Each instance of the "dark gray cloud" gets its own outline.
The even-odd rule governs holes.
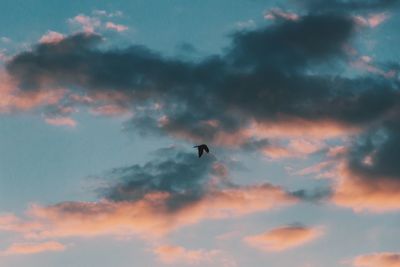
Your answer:
[[[303,189],[298,190],[291,192],[292,195],[304,201],[316,203],[329,199],[332,195],[332,189],[327,187],[325,188],[317,188],[309,190]]]
[[[391,8],[399,4],[400,1],[396,0],[304,0],[299,3],[304,6],[308,9],[315,12],[328,11],[344,12],[361,11],[367,11],[383,9],[387,8]]]
[[[397,84],[378,77],[362,77],[353,79],[310,72],[330,61],[344,59],[343,45],[350,41],[354,33],[354,23],[348,16],[335,14],[306,15],[296,21],[280,21],[272,25],[251,31],[233,33],[232,43],[225,54],[212,56],[196,61],[165,57],[142,46],[132,46],[126,49],[112,50],[101,49],[102,37],[91,34],[74,34],[55,44],[38,44],[33,50],[16,55],[7,65],[7,71],[18,80],[23,90],[35,90],[62,86],[78,92],[91,95],[101,92],[121,92],[125,97],[115,104],[125,107],[131,104],[137,114],[129,124],[135,131],[179,134],[211,142],[220,131],[234,132],[243,127],[251,120],[262,122],[273,122],[298,118],[314,121],[329,120],[352,125],[363,125],[373,122],[398,104]],[[159,111],[143,108],[155,103],[162,105]],[[159,123],[164,115],[164,123]]]
[[[400,166],[397,161],[400,157],[400,122],[398,118],[398,114],[396,114],[396,118],[382,122],[379,126],[371,128],[356,139],[354,141],[348,156],[348,165],[351,171],[357,176],[369,179],[387,178],[400,180]]]
[[[297,20],[280,20],[263,28],[233,33],[231,37],[232,41],[223,54],[190,61],[164,56],[145,47],[136,45],[123,49],[105,49],[101,47],[102,37],[94,34],[74,34],[57,43],[36,45],[32,50],[16,55],[7,65],[7,70],[19,83],[22,90],[30,91],[63,86],[81,94],[118,93],[125,97],[113,100],[113,104],[135,109],[135,116],[128,124],[130,129],[144,133],[173,134],[180,137],[212,142],[220,132],[235,133],[252,121],[264,123],[287,122],[298,119],[314,122],[329,121],[362,128],[366,131],[350,149],[349,164],[353,170],[371,176],[385,175],[395,177],[400,176],[397,163],[399,140],[398,120],[394,114],[398,114],[399,98],[399,81],[372,74],[352,78],[328,74],[321,71],[326,64],[336,67],[335,63],[347,59],[343,46],[351,42],[356,33],[354,22],[345,9],[355,10],[388,7],[399,1],[306,1],[311,10],[319,9],[316,13],[311,12]],[[194,199],[201,196],[201,191],[180,194],[202,183],[210,165],[194,167],[191,157],[178,154],[174,162],[161,162],[121,169],[119,175],[129,180],[107,192],[107,196],[112,199],[139,198],[150,190],[165,190],[183,198]],[[268,140],[251,139],[242,141],[238,147],[249,150],[269,146]],[[363,164],[363,159],[371,152],[375,158],[375,163],[371,166]],[[385,133],[379,142],[371,141],[381,132]],[[398,62],[390,63],[388,67],[398,69]],[[184,183],[180,182],[183,176],[188,176]],[[311,198],[303,192],[298,192],[306,198]],[[156,103],[160,108],[151,108]]]
[[[342,44],[351,37],[354,25],[351,19],[345,16],[330,14],[323,15],[308,15],[301,18],[300,21],[285,21],[279,22],[268,27],[252,31],[238,32],[233,35],[232,48],[228,55],[228,60],[232,60],[234,65],[238,67],[256,68],[264,70],[278,70],[284,74],[292,73],[297,70],[304,71],[304,67],[311,63],[319,63],[334,56],[338,56],[342,55]]]
[[[209,154],[199,160],[196,153],[189,153],[173,148],[168,148],[157,151],[158,158],[143,165],[134,165],[127,167],[117,168],[111,171],[110,176],[112,180],[108,186],[99,190],[101,196],[113,201],[135,201],[143,199],[147,195],[153,193],[167,193],[166,206],[171,211],[175,210],[202,199],[212,186],[215,189],[219,187],[232,186],[234,185],[227,180],[227,168],[221,163],[219,163],[213,155]],[[210,184],[212,177],[216,179],[211,187]]]

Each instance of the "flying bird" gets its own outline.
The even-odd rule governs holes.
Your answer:
[[[193,147],[198,149],[198,153],[199,159],[202,155],[204,150],[208,153],[209,153],[209,149],[207,145],[206,144],[203,144],[199,145]]]

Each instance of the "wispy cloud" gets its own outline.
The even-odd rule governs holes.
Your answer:
[[[70,19],[68,19],[68,22],[73,25],[79,25],[81,26],[83,31],[87,33],[91,33],[95,32],[95,29],[101,26],[101,22],[99,18],[95,17],[91,17],[83,14],[79,14],[74,17]]]
[[[248,236],[244,238],[244,241],[251,246],[264,251],[269,251],[276,252],[285,250],[303,245],[312,241],[318,238],[323,234],[323,230],[320,228],[311,228],[303,226],[296,226],[285,226],[273,229],[258,235]]]
[[[118,32],[122,32],[127,30],[130,28],[126,26],[121,24],[117,24],[112,22],[107,22],[106,24],[106,28],[109,29],[114,30]]]
[[[273,8],[264,13],[264,18],[270,20],[274,20],[279,19],[296,21],[301,17],[299,15],[293,12],[287,11],[277,8]]]
[[[61,126],[72,127],[72,128],[76,127],[77,123],[75,120],[69,117],[46,117],[45,120],[45,122],[51,125],[57,126]]]
[[[363,255],[361,255],[357,257],[353,260],[353,266],[358,267],[377,267],[375,266],[384,267],[399,267],[400,265],[400,253],[388,252],[382,252],[380,253],[375,253]]]
[[[221,252],[217,250],[211,250],[209,251],[200,249],[198,250],[189,250],[185,248],[180,246],[166,245],[162,245],[155,247],[153,251],[160,261],[166,264],[176,265],[177,264],[203,265],[216,261],[216,257],[217,258],[221,257]]]
[[[46,242],[26,243],[15,243],[13,244],[5,250],[1,252],[0,253],[0,254],[7,255],[34,254],[35,254],[47,252],[57,252],[62,251],[66,249],[66,246],[58,242],[50,241]]]

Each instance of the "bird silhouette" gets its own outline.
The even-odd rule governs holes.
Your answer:
[[[209,149],[207,145],[206,144],[203,144],[199,145],[193,147],[198,149],[198,153],[199,159],[202,155],[204,150],[208,153],[209,153]]]

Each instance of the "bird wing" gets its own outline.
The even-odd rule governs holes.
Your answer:
[[[203,153],[203,149],[199,147],[198,149],[198,153],[199,159],[201,157]]]
[[[205,145],[204,148],[207,153],[209,153],[209,149],[207,145]]]

